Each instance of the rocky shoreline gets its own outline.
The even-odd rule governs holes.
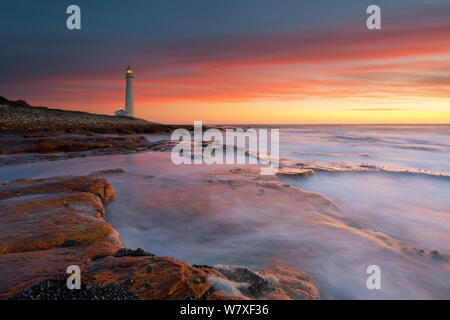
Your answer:
[[[0,166],[18,164],[46,160],[58,160],[98,155],[123,154],[138,152],[149,150],[158,151],[165,151],[170,145],[170,141],[150,142],[144,134],[150,134],[169,135],[175,128],[185,128],[192,131],[193,126],[176,126],[159,124],[136,118],[120,117],[93,114],[82,112],[70,111],[31,106],[23,100],[12,101],[0,96]]]
[[[103,176],[107,174],[124,173],[121,169],[93,173],[85,176],[65,176],[37,179],[19,179],[0,184],[0,299],[37,300],[77,299],[85,300],[140,299],[320,299],[319,292],[309,275],[290,266],[277,263],[269,264],[262,270],[255,271],[241,267],[193,265],[172,258],[156,256],[141,249],[124,249],[118,233],[105,219],[106,214],[105,205],[117,197],[113,187]],[[0,165],[11,165],[37,161],[65,159],[98,155],[134,153],[147,150],[167,151],[173,144],[166,140],[151,142],[143,134],[168,134],[176,127],[158,124],[139,119],[107,116],[30,106],[24,101],[11,101],[0,96]],[[79,266],[82,273],[82,290],[68,290],[66,284],[66,268],[71,265]]]
[[[151,142],[144,136],[136,136],[132,135],[122,136],[79,136],[63,134],[58,136],[38,137],[25,137],[17,135],[8,135],[0,137],[0,166],[7,165],[12,165],[39,161],[48,160],[52,161],[100,155],[125,154],[147,151],[166,151],[173,143],[167,140]]]
[[[275,299],[319,299],[319,293],[310,276],[293,268],[278,264],[273,264],[258,272],[239,267],[218,267],[191,265],[173,258],[156,256],[140,249],[132,250],[123,248],[119,235],[104,219],[106,214],[104,205],[116,198],[115,190],[100,172],[85,176],[72,176],[37,179],[20,179],[0,184],[0,299]],[[75,292],[64,287],[66,268],[70,265],[79,265],[82,271],[82,289]]]
[[[50,135],[67,133],[76,134],[127,134],[160,133],[168,133],[181,126],[166,125],[147,121],[142,119],[127,117],[118,117],[105,115],[93,114],[85,112],[55,109],[39,106],[31,106],[24,100],[12,101],[0,96],[0,134],[24,134],[29,136],[38,135]]]

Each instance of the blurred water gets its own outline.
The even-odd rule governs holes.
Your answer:
[[[375,125],[331,126],[298,126],[290,128],[282,128],[280,135],[280,151],[281,155],[291,159],[318,161],[327,161],[331,162],[340,161],[355,163],[366,163],[425,169],[442,172],[450,172],[450,125]]]
[[[325,195],[340,205],[349,215],[366,218],[373,227],[403,239],[412,241],[423,248],[431,249],[450,250],[450,179],[421,175],[374,172],[324,173],[317,172],[315,176],[294,180],[283,180],[287,183]],[[370,164],[387,165],[403,168],[425,169],[445,173],[450,173],[450,125],[404,125],[400,126],[390,125],[374,125],[372,126],[330,126],[285,128],[280,135],[280,148],[282,156],[306,162],[323,161],[328,163],[341,161],[356,164],[366,163]]]
[[[107,206],[107,220],[119,231],[123,243],[129,247],[141,247],[157,254],[172,256],[197,264],[237,264],[258,268],[271,259],[282,259],[311,273],[318,283],[323,298],[450,298],[450,281],[448,264],[406,256],[385,247],[386,243],[368,238],[364,233],[373,229],[404,242],[405,246],[450,253],[450,181],[446,178],[423,175],[376,172],[317,173],[313,176],[294,179],[283,179],[283,182],[324,195],[337,204],[342,215],[335,220],[336,226],[324,223],[329,218],[313,211],[296,210],[298,203],[256,194],[236,192],[229,188],[218,189],[205,183],[201,175],[225,167],[197,165],[173,166],[168,153],[145,152],[135,154],[91,157],[60,161],[34,163],[16,166],[0,167],[0,182],[23,177],[44,177],[68,174],[84,174],[99,170],[122,168],[128,173],[107,176],[118,194],[118,199]],[[296,126],[282,128],[280,134],[280,154],[286,158],[307,161],[366,163],[450,172],[450,126]],[[382,290],[367,290],[365,268],[370,264],[380,264],[383,273]],[[348,221],[356,221],[360,229],[350,228]]]

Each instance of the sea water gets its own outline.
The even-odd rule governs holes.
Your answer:
[[[237,199],[228,210],[226,218],[219,221],[210,207],[211,216],[205,216],[198,199],[220,201],[221,194],[190,194],[185,190],[194,190],[205,183],[198,175],[221,168],[206,166],[173,166],[168,153],[144,152],[135,154],[102,156],[0,167],[0,182],[25,177],[35,178],[72,174],[85,174],[99,170],[123,168],[127,173],[107,176],[119,197],[107,206],[107,219],[119,232],[124,245],[132,248],[140,247],[159,255],[170,256],[199,264],[232,264],[260,268],[268,261],[279,258],[308,272],[314,277],[323,298],[373,299],[384,298],[450,298],[450,274],[447,262],[410,258],[392,252],[376,244],[363,240],[355,241],[355,236],[342,230],[316,229],[309,231],[302,226],[301,216],[283,214],[283,209],[293,205],[289,203],[277,203],[277,199],[271,199],[273,205],[255,211],[255,206]],[[327,172],[317,171],[315,175],[293,179],[281,179],[285,183],[323,195],[335,203],[344,217],[358,221],[361,230],[376,230],[401,241],[407,246],[429,251],[436,250],[443,254],[450,254],[450,182],[448,178],[435,175],[378,171],[362,172]],[[339,163],[384,165],[399,168],[424,169],[444,173],[450,173],[450,126],[282,126],[280,132],[280,153],[282,157],[303,163],[325,162],[331,166]],[[382,272],[382,290],[368,290],[365,285],[367,265],[378,264]],[[179,202],[178,206],[155,207],[154,203]]]

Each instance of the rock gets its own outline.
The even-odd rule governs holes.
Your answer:
[[[312,281],[311,277],[307,274],[291,266],[280,263],[271,263],[262,270],[258,271],[254,271],[247,268],[232,266],[218,266],[217,270],[223,274],[232,283],[226,284],[221,288],[226,288],[225,292],[229,295],[233,293],[227,286],[239,291],[242,297],[254,299],[264,299],[303,300],[320,299],[319,291]]]
[[[434,259],[439,260],[443,260],[441,261],[447,260],[446,257],[437,251],[435,250],[434,250],[430,252],[430,256]]]
[[[97,175],[72,176],[43,179],[18,179],[0,185],[0,299],[10,298],[19,299],[126,299],[130,298],[151,299],[181,299],[187,296],[197,299],[202,299],[209,295],[212,286],[206,279],[213,275],[220,278],[221,273],[212,268],[194,267],[184,262],[162,257],[157,257],[141,249],[134,250],[123,248],[118,234],[104,219],[105,213],[104,204],[116,197],[114,190],[106,180]],[[66,268],[71,265],[78,265],[82,272],[82,278],[86,286],[85,290],[77,293],[66,291],[61,277],[66,276]],[[131,281],[126,288],[122,285],[126,281]]]
[[[115,194],[110,184],[103,178],[96,176],[85,176],[83,177],[61,177],[46,179],[18,179],[0,186],[0,298],[8,297],[28,287],[53,276],[59,273],[64,273],[68,265],[75,264],[83,267],[93,258],[100,255],[112,255],[122,246],[117,232],[104,220],[105,210],[103,204],[115,198]]]
[[[45,194],[67,192],[71,193],[76,192],[81,192],[90,193],[98,196],[100,200],[107,202],[116,198],[116,194],[110,184],[104,179],[95,175],[90,175],[78,177],[80,176],[61,177],[37,179],[16,179],[0,187],[0,200],[14,198],[17,193],[21,193],[23,195]]]
[[[274,290],[272,283],[255,272],[250,270],[246,268],[238,267],[230,267],[226,268],[220,267],[217,269],[229,280],[238,283],[244,283],[248,285],[240,287],[239,290],[244,296],[255,298],[260,298],[265,295],[269,292]]]
[[[116,283],[107,285],[99,284],[82,283],[80,290],[69,290],[66,284],[67,278],[62,276],[57,276],[57,277],[45,280],[17,294],[9,299],[14,300],[137,300],[138,298],[136,294],[132,291],[130,289],[132,282],[128,280],[121,283]]]
[[[172,146],[169,141],[151,142],[144,136],[129,136],[125,137],[107,136],[78,136],[61,134],[56,137],[51,136],[38,138],[32,137],[25,138],[26,135],[12,135],[3,139],[0,143],[0,155],[9,155],[4,159],[0,159],[0,165],[12,164],[18,161],[25,162],[44,160],[48,160],[52,161],[57,160],[85,156],[116,154],[127,154],[133,152],[141,152],[150,150],[155,151],[163,151],[167,150]]]
[[[97,283],[101,283],[108,284],[119,283],[129,278],[133,279],[131,290],[137,294],[140,299],[182,299],[188,296],[194,299],[201,299],[207,291],[211,289],[211,285],[206,279],[211,276],[221,276],[217,270],[211,269],[196,268],[184,262],[165,257],[147,256],[123,256],[119,257],[109,256],[102,259],[96,260],[90,263],[86,271],[87,280]]]
[[[124,172],[126,171],[121,168],[116,168],[118,169],[103,170],[97,171],[92,173],[92,175],[100,175],[113,174],[126,173]]]
[[[36,179],[18,179],[0,185],[0,299],[10,298],[19,299],[210,299],[317,299],[319,295],[309,276],[302,272],[282,265],[276,265],[258,272],[242,267],[226,268],[216,268],[204,265],[193,265],[167,257],[159,257],[139,248],[135,250],[122,247],[118,233],[104,220],[106,213],[104,204],[116,198],[115,190],[105,179],[96,174],[84,176],[72,176]],[[84,290],[74,292],[65,290],[66,268],[71,265],[78,265],[81,270]],[[266,179],[255,184],[246,185],[236,177],[235,184],[250,191],[265,187]],[[222,183],[219,173],[213,182]],[[207,187],[213,188],[217,185],[213,183]]]
[[[0,299],[8,298],[40,282],[58,275],[65,275],[68,265],[79,265],[83,273],[87,265],[97,257],[111,255],[118,250],[118,245],[107,241],[101,241],[88,246],[62,247],[53,249],[21,252],[4,254],[0,254]]]
[[[147,121],[142,119],[126,117],[117,117],[105,115],[92,114],[86,112],[52,109],[44,107],[32,106],[21,100],[16,101],[12,101],[0,96],[0,130],[9,133],[21,133],[43,135],[47,132],[62,132],[74,134],[123,134],[156,133],[169,133],[180,126],[174,126],[161,124]],[[182,127],[192,131],[193,126],[181,126]]]
[[[311,169],[307,169],[289,168],[280,168],[277,173],[278,176],[283,177],[292,177],[290,178],[296,177],[300,177],[314,175],[314,171]]]
[[[444,263],[450,261],[450,258],[448,254],[442,254],[436,250],[433,250],[428,252],[422,249],[406,247],[403,247],[402,250],[407,253],[417,255],[426,258],[434,260],[436,262],[442,262]]]
[[[0,202],[0,253],[10,253],[50,249],[60,247],[70,242],[85,245],[107,239],[120,244],[117,233],[103,218],[105,211],[101,199],[108,201],[115,196],[111,187],[104,179],[99,178],[95,181],[89,178],[89,183],[85,181],[86,192],[82,191],[83,183],[76,186],[70,194],[48,194],[58,186],[63,190],[63,188],[70,188],[70,184],[75,182],[69,178],[61,180],[56,183],[47,181],[19,187],[21,196],[17,198],[8,198]],[[5,199],[5,192],[0,192],[0,199]],[[70,208],[64,205],[64,201],[71,204]],[[0,188],[4,191],[5,187]],[[78,177],[74,179],[79,181]],[[25,198],[30,195],[34,196]]]
[[[134,250],[126,248],[121,248],[112,256],[116,257],[120,257],[129,256],[133,257],[142,256],[154,256],[154,255],[140,248]]]
[[[260,271],[260,275],[264,277],[271,282],[274,288],[266,297],[268,299],[276,299],[311,300],[315,300],[320,299],[319,291],[309,275],[292,266],[280,263],[274,263],[270,264]]]

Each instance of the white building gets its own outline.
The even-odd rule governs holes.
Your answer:
[[[126,70],[126,85],[125,106],[125,110],[121,109],[118,110],[114,112],[115,117],[116,116],[123,116],[134,117],[134,108],[133,93],[132,80],[134,77],[132,70],[130,66],[128,66]]]
[[[115,117],[116,116],[127,116],[127,112],[125,110],[121,109],[120,109],[114,112]]]

